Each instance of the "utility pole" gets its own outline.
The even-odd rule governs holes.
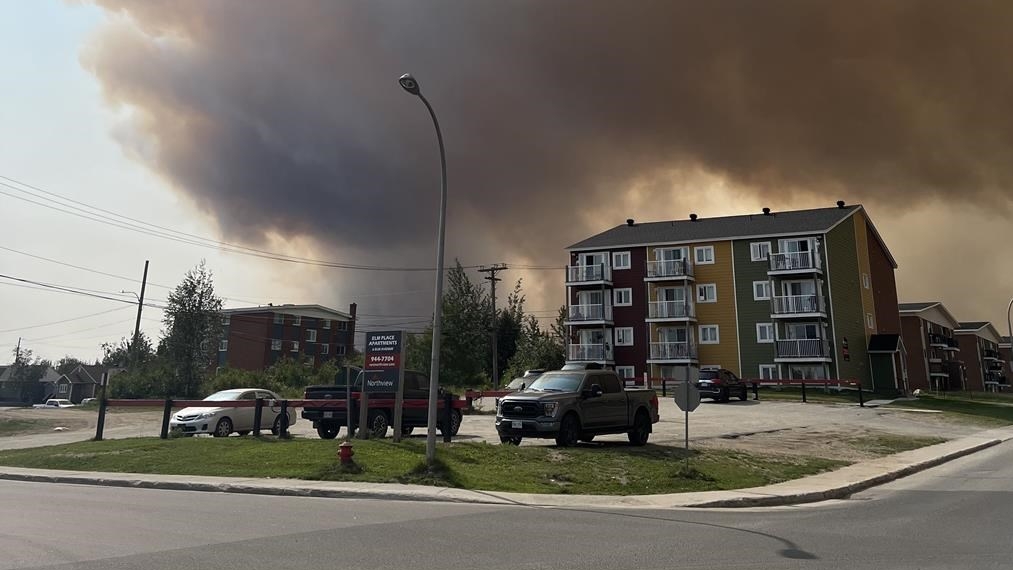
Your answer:
[[[149,264],[149,259],[145,262],[140,293],[137,297],[138,303],[137,314],[135,324],[135,329],[128,356],[128,360],[127,364],[130,371],[136,370],[139,360],[138,355],[140,327],[147,276]],[[108,384],[111,376],[108,370],[103,375],[103,379],[100,388],[99,408],[96,429],[95,441],[99,441],[103,440],[105,419],[107,408],[107,394]]]
[[[483,278],[490,282],[491,287],[492,309],[490,330],[491,334],[492,358],[493,383],[494,389],[498,390],[499,386],[498,353],[498,323],[496,305],[496,283],[503,280],[496,277],[496,273],[508,269],[505,264],[500,263],[487,267],[482,267],[477,271],[490,274]]]
[[[15,353],[15,365],[19,364],[20,362],[20,347],[22,339],[22,337],[19,337],[18,340]]]
[[[145,262],[140,293],[138,300],[138,304],[134,335],[131,349],[133,364],[135,367],[137,363],[137,354],[141,319],[146,285],[146,281],[148,270],[149,260],[146,260]]]

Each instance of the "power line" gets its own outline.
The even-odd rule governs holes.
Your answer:
[[[131,305],[137,305],[134,301],[97,294],[64,286],[40,282],[8,275],[0,274],[0,278],[7,279],[15,281],[39,286],[44,288],[62,292],[124,303]],[[163,309],[166,307],[146,303],[145,306],[159,309]]]
[[[17,332],[56,325],[98,316],[129,308],[124,306],[86,315],[45,323],[20,327],[8,329],[0,330],[0,333]]]

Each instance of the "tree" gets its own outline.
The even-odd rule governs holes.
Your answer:
[[[501,378],[505,377],[505,373],[510,361],[516,352],[522,329],[525,315],[524,311],[525,297],[522,292],[522,282],[519,278],[512,292],[508,295],[505,307],[497,311],[497,363]],[[491,376],[491,369],[488,374]]]
[[[101,361],[102,366],[127,368],[136,356],[136,365],[141,366],[155,358],[156,354],[152,343],[145,333],[140,332],[138,338],[136,347],[131,346],[132,339],[124,337],[117,343],[102,343],[103,357]],[[136,349],[136,355],[131,352]]]
[[[531,369],[558,369],[564,364],[563,346],[554,331],[550,332],[542,330],[536,318],[532,315],[527,315],[524,320],[520,339],[517,345],[517,351],[511,361],[507,371],[507,377],[512,378],[522,376],[525,371]]]
[[[61,375],[70,373],[79,366],[85,364],[84,362],[72,356],[66,355],[55,364],[55,371]]]
[[[3,387],[3,391],[0,395],[0,399],[7,399],[25,402],[31,402],[39,400],[45,395],[43,391],[44,387],[41,381],[51,367],[51,362],[34,356],[33,352],[28,348],[15,349],[11,351],[14,356],[14,361],[11,366],[10,380]]]
[[[212,355],[216,353],[221,335],[221,321],[222,299],[214,294],[213,277],[203,259],[196,267],[187,272],[182,282],[169,294],[163,320],[165,328],[161,343],[172,373],[167,395],[190,397],[198,395],[212,361]]]

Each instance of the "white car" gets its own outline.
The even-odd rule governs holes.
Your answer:
[[[253,401],[259,398],[265,400],[262,410],[261,429],[270,429],[274,435],[280,434],[281,418],[280,396],[270,391],[261,389],[247,388],[220,391],[205,398],[209,405],[205,407],[189,407],[176,412],[170,420],[170,430],[188,436],[196,434],[210,434],[216,437],[226,437],[235,432],[242,436],[254,430],[255,407],[230,407],[228,402],[243,400]],[[287,414],[289,427],[295,423],[296,416],[291,409]]]
[[[49,399],[43,404],[37,404],[33,406],[33,408],[42,409],[52,409],[65,408],[76,407],[70,400],[64,399]]]

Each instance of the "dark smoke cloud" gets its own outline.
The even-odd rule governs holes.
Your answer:
[[[141,2],[99,1],[114,17],[83,60],[100,80],[110,101],[136,109],[123,144],[218,220],[224,235],[258,244],[267,232],[316,238],[335,259],[356,255],[416,266],[431,261],[439,173],[434,136],[423,107],[400,90],[394,80],[406,70],[415,74],[440,115],[448,146],[452,252],[478,263],[522,259],[559,264],[565,245],[627,218],[615,205],[632,183],[642,183],[641,203],[655,198],[673,204],[672,172],[702,172],[723,181],[736,197],[745,193],[787,206],[799,199],[863,201],[889,211],[919,200],[971,201],[989,209],[1008,209],[1013,178],[1013,113],[1008,112],[1013,98],[1013,3],[980,1],[574,1],[271,1]],[[644,210],[652,218],[683,217],[692,207],[680,205],[679,211]]]

